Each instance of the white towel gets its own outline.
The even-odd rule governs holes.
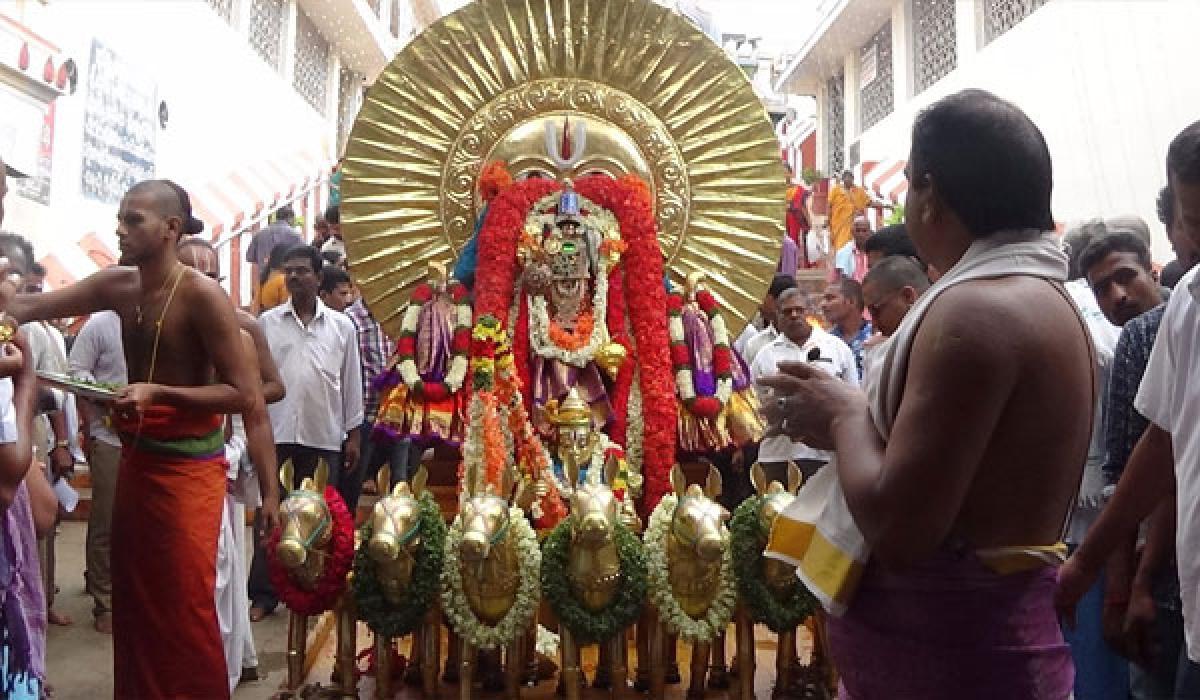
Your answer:
[[[796,565],[798,576],[831,614],[839,616],[844,613],[869,557],[870,549],[852,517],[839,481],[835,458],[802,487],[796,498],[776,519],[766,554]],[[957,263],[915,303],[886,345],[877,349],[878,381],[868,382],[870,413],[877,429],[886,442],[897,415],[907,373],[909,356],[920,322],[936,298],[947,289],[961,282],[1015,275],[1026,275],[1063,282],[1067,273],[1067,259],[1053,234],[1029,230],[1001,232],[976,240]]]

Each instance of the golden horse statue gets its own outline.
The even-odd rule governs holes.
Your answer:
[[[283,522],[281,536],[275,551],[276,558],[285,569],[291,582],[303,591],[315,591],[329,558],[333,531],[332,515],[323,496],[328,480],[329,466],[321,459],[312,478],[305,477],[297,489],[295,485],[294,468],[290,459],[280,467],[279,477],[286,496],[279,508]],[[344,590],[334,610],[337,622],[337,649],[334,675],[343,694],[352,695],[356,692],[354,663],[355,619],[351,597]],[[289,617],[286,685],[288,693],[295,693],[303,682],[306,651],[307,615],[290,610]]]
[[[786,487],[778,481],[768,481],[762,465],[756,463],[751,469],[751,480],[760,498],[758,518],[761,533],[760,550],[766,548],[767,536],[776,518],[793,500],[802,482],[802,474],[793,462],[788,465],[788,483]],[[738,694],[742,700],[753,700],[755,668],[754,622],[746,608],[741,605],[736,615]],[[786,697],[792,685],[800,679],[795,675],[796,643],[796,631],[795,628],[779,633],[776,655],[776,678],[773,698]],[[759,563],[766,586],[777,599],[787,595],[796,584],[795,567],[778,560],[759,555]],[[814,645],[814,666],[817,666],[818,645]]]
[[[469,477],[465,479],[467,491],[458,511],[463,531],[460,555],[460,568],[467,602],[474,614],[483,622],[494,625],[504,617],[515,602],[520,580],[521,561],[514,536],[510,537],[510,499],[498,494],[491,483],[480,491],[475,479]],[[524,659],[527,635],[519,636],[505,647],[504,697],[508,700],[517,700],[524,671]],[[459,679],[461,700],[470,700],[472,696],[476,648],[463,636],[458,657],[460,665]],[[511,504],[527,511],[536,496],[534,487],[523,479],[514,491],[512,474],[505,470],[499,494],[511,494]]]
[[[383,465],[376,478],[377,492],[384,495],[374,504],[370,518],[371,537],[362,544],[375,565],[376,578],[386,600],[395,605],[402,603],[409,590],[418,551],[423,544],[420,535],[421,510],[420,501],[429,474],[423,464],[409,483],[401,481],[392,486],[390,466]],[[437,604],[432,604],[420,626],[414,633],[411,669],[419,670],[419,678],[425,698],[437,697],[437,674],[440,646],[440,613]],[[393,639],[376,633],[376,698],[392,697],[391,668]]]
[[[589,480],[579,485],[579,468],[575,460],[565,460],[564,471],[568,484],[575,485],[570,495],[570,525],[571,529],[566,572],[572,591],[582,606],[592,613],[601,611],[611,603],[622,584],[621,564],[616,539],[616,525],[623,522],[621,505],[612,489],[621,467],[616,458],[606,462],[603,482]],[[600,662],[601,668],[597,669],[597,687],[607,686],[613,698],[626,689],[628,672],[626,631],[622,630],[608,640],[600,640]],[[568,700],[580,700],[584,677],[580,666],[579,645],[567,626],[560,624],[560,651],[563,687]],[[607,680],[600,680],[605,671]]]
[[[729,544],[729,533],[724,522],[730,517],[729,512],[715,500],[722,491],[722,480],[717,468],[710,466],[704,489],[695,484],[688,486],[682,470],[677,464],[671,473],[671,483],[678,502],[667,539],[668,582],[673,596],[683,611],[692,618],[703,617],[717,598],[721,587],[722,558]],[[652,627],[649,652],[651,697],[664,698],[666,676],[665,647],[668,638],[663,623],[659,622]],[[695,643],[692,650],[688,698],[703,698],[711,643]]]

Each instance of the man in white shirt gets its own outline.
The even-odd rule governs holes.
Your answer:
[[[264,313],[259,320],[286,389],[285,399],[268,406],[279,464],[291,458],[297,480],[312,475],[320,459],[330,466],[329,484],[337,488],[341,474],[352,472],[358,463],[360,444],[359,430],[364,418],[364,403],[356,326],[349,317],[324,305],[318,297],[319,276],[323,261],[319,253],[309,245],[290,250],[282,266],[291,300]],[[278,602],[269,580],[264,553],[258,542],[250,574],[251,619],[256,621],[273,611]]]
[[[1169,182],[1187,251],[1180,259],[1193,268],[1180,281],[1168,302],[1134,406],[1151,423],[1131,454],[1113,497],[1088,533],[1087,538],[1060,572],[1056,603],[1068,618],[1073,617],[1075,607],[1099,574],[1109,555],[1169,493],[1174,483],[1177,512],[1176,550],[1188,656],[1192,664],[1180,665],[1176,697],[1195,697],[1200,691],[1200,523],[1200,386],[1200,371],[1200,283],[1195,265],[1200,259],[1200,121],[1184,129],[1173,141],[1166,156]]]
[[[784,291],[779,295],[776,322],[780,335],[760,351],[751,366],[751,378],[756,382],[765,377],[777,374],[779,362],[804,362],[817,366],[855,386],[861,384],[856,360],[851,350],[844,342],[821,329],[812,327],[806,319],[807,304],[803,290],[792,288]],[[758,461],[763,465],[769,479],[786,483],[786,468],[789,461],[795,462],[807,479],[829,460],[830,452],[812,448],[801,442],[794,442],[786,435],[774,435],[763,439],[759,448]],[[760,400],[765,403],[773,400],[770,390],[760,388]]]
[[[92,493],[86,541],[86,585],[94,600],[95,627],[100,632],[112,634],[110,556],[112,512],[121,452],[120,440],[110,426],[109,406],[81,400],[79,405],[84,418],[84,431]],[[71,375],[86,381],[123,386],[128,383],[119,316],[114,311],[103,311],[92,315],[81,329],[70,351],[69,366]]]
[[[756,329],[753,325],[749,325],[735,344],[735,348],[749,366],[753,364],[755,358],[762,349],[779,337],[779,332],[776,326],[778,300],[783,292],[797,287],[794,278],[786,275],[776,275],[773,280],[759,308],[759,312],[763,325],[762,329]]]

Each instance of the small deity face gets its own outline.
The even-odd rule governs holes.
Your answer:
[[[557,450],[560,458],[564,461],[571,460],[578,465],[589,464],[597,438],[593,432],[589,423],[584,425],[559,425],[558,430],[558,441]]]

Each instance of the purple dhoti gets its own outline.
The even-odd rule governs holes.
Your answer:
[[[840,697],[844,700],[962,700],[1064,700],[1072,695],[1074,672],[1070,650],[1063,638],[1052,602],[1057,570],[1048,566],[1008,575],[995,574],[970,553],[939,552],[930,560],[898,573],[870,563],[843,618],[827,618],[832,659],[841,676]]]

